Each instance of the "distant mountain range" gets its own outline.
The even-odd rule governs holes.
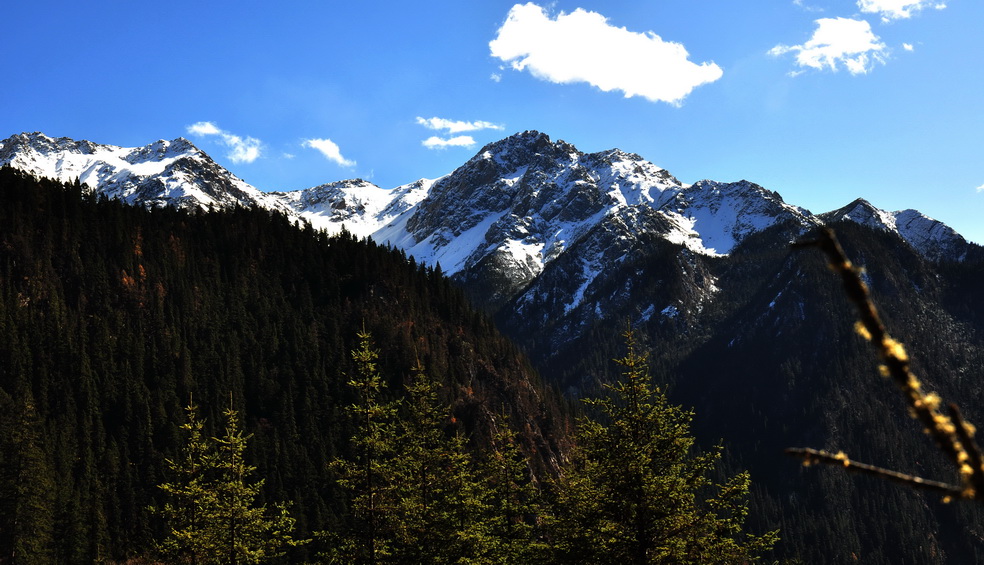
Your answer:
[[[926,257],[961,259],[968,245],[965,239],[949,227],[914,210],[885,212],[859,199],[838,210],[817,215],[783,201],[779,194],[747,181],[725,182],[703,180],[688,186],[640,156],[617,149],[588,154],[537,131],[525,131],[487,145],[459,168],[436,180],[421,179],[389,190],[360,179],[339,181],[292,192],[264,192],[233,175],[186,139],[160,140],[143,147],[127,148],[65,138],[52,138],[38,132],[17,134],[0,142],[0,165],[9,165],[40,177],[80,182],[109,197],[144,206],[208,207],[258,206],[283,212],[332,233],[341,230],[391,243],[426,263],[440,262],[446,274],[464,272],[491,258],[533,278],[598,225],[622,221],[628,229],[647,216],[662,238],[705,255],[725,255],[747,236],[787,220],[806,228],[845,219],[896,233]]]

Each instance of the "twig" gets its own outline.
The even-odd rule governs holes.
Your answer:
[[[984,501],[984,457],[979,447],[972,437],[974,430],[973,426],[965,421],[960,410],[956,404],[950,403],[948,407],[956,427],[956,434],[965,448],[969,459],[961,469],[962,475],[967,473],[964,468],[969,464],[969,478],[965,479],[973,489],[972,497]]]
[[[949,496],[961,497],[964,490],[960,487],[871,465],[852,460],[842,453],[834,454],[826,451],[809,448],[787,448],[784,453],[803,459],[805,465],[820,463],[842,467],[849,472],[854,472],[874,476],[918,489],[931,491]]]
[[[882,363],[879,368],[883,375],[892,379],[901,389],[913,416],[922,423],[927,432],[959,471],[963,486],[957,487],[851,461],[851,467],[864,468],[865,472],[912,485],[919,484],[943,485],[960,496],[984,501],[984,457],[972,437],[974,428],[963,420],[958,409],[951,404],[950,417],[939,411],[940,399],[936,394],[923,392],[919,381],[909,368],[909,357],[902,344],[890,336],[880,318],[860,273],[847,257],[831,229],[823,228],[818,239],[793,243],[794,248],[817,247],[826,254],[831,268],[840,275],[847,296],[857,309],[859,320],[855,330],[874,346]],[[808,463],[822,451],[793,449],[786,452],[801,457]],[[834,456],[840,465],[849,459]],[[827,462],[822,457],[818,461]]]

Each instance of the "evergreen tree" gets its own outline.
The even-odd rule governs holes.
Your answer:
[[[212,444],[203,432],[204,423],[197,418],[197,408],[193,403],[186,406],[187,420],[180,428],[189,434],[176,459],[166,459],[167,468],[172,476],[172,481],[158,485],[170,498],[163,507],[154,511],[164,518],[168,529],[168,535],[159,545],[159,550],[171,562],[200,564],[207,562],[207,556],[212,550],[213,541],[209,537],[208,519],[216,506],[216,493],[212,487],[212,479],[208,474],[216,467],[216,455]]]
[[[697,454],[689,428],[693,413],[669,404],[665,394],[651,384],[645,354],[639,352],[632,330],[625,331],[627,354],[616,362],[623,368],[622,379],[609,386],[610,396],[589,401],[589,405],[597,409],[605,421],[584,419],[580,422],[571,461],[556,484],[556,505],[550,522],[557,562],[629,564],[680,563],[743,563],[754,561],[777,541],[776,531],[757,537],[740,532],[747,511],[748,475],[744,472],[718,486],[710,478],[722,450]]]
[[[0,390],[0,563],[41,564],[52,562],[55,485],[51,463],[41,443],[41,425],[29,392],[24,393],[24,398],[16,402]]]
[[[444,430],[451,416],[450,406],[441,403],[439,396],[440,383],[426,372],[418,362],[406,387],[406,413],[400,422],[396,455],[393,461],[395,485],[395,520],[399,525],[395,547],[395,561],[402,563],[454,563],[476,559],[488,550],[485,516],[487,512],[484,497],[484,489],[477,474],[465,437],[456,429]]]
[[[206,439],[202,432],[204,424],[197,419],[195,405],[187,407],[188,421],[182,428],[188,431],[188,439],[178,458],[166,461],[176,481],[159,485],[172,499],[158,512],[168,521],[169,535],[160,546],[164,553],[177,562],[201,564],[232,565],[259,563],[282,555],[285,548],[306,542],[292,539],[291,533],[295,520],[290,517],[284,504],[277,504],[273,513],[268,513],[265,505],[254,504],[265,480],[249,481],[256,468],[245,462],[245,452],[249,438],[239,429],[238,412],[231,408],[225,410],[225,430],[222,437]]]
[[[350,353],[356,366],[356,374],[347,383],[359,393],[357,403],[346,407],[355,421],[356,429],[351,440],[353,452],[349,458],[338,458],[331,463],[339,485],[349,496],[350,523],[342,531],[323,534],[332,546],[325,558],[332,562],[373,564],[386,562],[392,552],[392,461],[395,448],[395,435],[394,418],[398,409],[398,402],[385,402],[381,397],[386,385],[378,369],[378,351],[374,348],[370,334],[363,329],[357,335],[359,342],[358,347]]]
[[[406,386],[403,400],[384,402],[381,394],[385,386],[377,367],[378,352],[373,348],[368,332],[359,333],[359,346],[352,353],[358,371],[349,384],[359,391],[359,403],[348,409],[358,423],[352,442],[353,456],[333,462],[340,486],[347,492],[350,502],[350,524],[331,540],[335,548],[325,557],[331,562],[357,563],[529,563],[535,546],[534,531],[526,520],[532,520],[534,496],[528,474],[529,464],[516,447],[514,439],[502,437],[502,451],[496,451],[485,465],[479,466],[464,435],[457,428],[449,405],[441,400],[441,383],[427,373],[418,361]]]
[[[231,408],[224,410],[226,422],[224,436],[214,439],[217,443],[216,456],[215,507],[209,518],[209,526],[215,533],[215,540],[219,562],[230,565],[259,563],[283,554],[285,548],[305,543],[294,539],[290,536],[296,521],[289,515],[286,503],[276,503],[272,513],[268,513],[265,505],[255,505],[265,479],[249,482],[256,468],[246,463],[245,456],[247,442],[253,435],[244,435],[239,427],[238,412]]]
[[[520,449],[515,431],[508,427],[494,433],[492,447],[483,463],[481,474],[485,489],[484,494],[486,507],[489,511],[487,519],[487,562],[505,565],[513,563],[533,564],[547,562],[547,546],[539,537],[538,523],[543,509],[542,497],[539,489],[533,480],[529,460]]]

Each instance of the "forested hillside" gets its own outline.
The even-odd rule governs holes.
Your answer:
[[[550,331],[539,332],[545,339],[534,341],[531,356],[545,378],[571,391],[589,390],[614,377],[609,360],[621,350],[615,329],[630,318],[652,352],[656,378],[668,391],[672,401],[696,408],[696,437],[707,445],[723,438],[731,465],[752,472],[755,506],[750,521],[761,529],[779,527],[783,533],[776,554],[810,563],[969,563],[984,560],[984,535],[980,528],[982,513],[974,502],[941,503],[939,495],[915,492],[904,487],[834,469],[805,468],[781,452],[788,447],[813,447],[845,452],[855,459],[943,481],[957,480],[953,469],[909,414],[896,386],[879,375],[875,355],[854,329],[856,317],[836,275],[827,268],[826,258],[816,250],[791,250],[789,242],[801,237],[793,227],[780,225],[749,237],[727,257],[702,257],[670,244],[650,245],[645,256],[615,266],[607,275],[622,284],[601,290],[602,295],[623,291],[628,308],[593,319],[581,338],[558,350],[550,347]],[[925,388],[959,404],[972,423],[984,423],[984,388],[980,377],[984,358],[981,282],[984,270],[979,247],[972,247],[964,261],[932,262],[892,234],[849,222],[833,224],[850,258],[861,268],[891,334],[905,344]],[[520,340],[524,334],[511,304],[497,314],[508,333]],[[694,281],[713,281],[718,290],[710,300],[700,294]],[[676,307],[663,313],[649,305],[669,303]]]
[[[853,330],[853,315],[822,255],[788,248],[801,229],[783,222],[745,239],[727,256],[710,257],[641,233],[643,254],[610,264],[594,293],[618,298],[575,329],[565,318],[526,318],[518,303],[508,302],[494,315],[515,346],[435,267],[421,266],[402,252],[346,235],[330,236],[262,208],[215,211],[144,210],[6,168],[0,169],[0,551],[0,562],[116,562],[153,556],[168,528],[152,509],[168,499],[159,485],[174,480],[174,458],[186,445],[186,406],[194,403],[206,437],[220,436],[227,411],[235,410],[247,439],[246,460],[264,481],[258,503],[289,502],[297,540],[313,538],[282,559],[378,562],[376,548],[393,562],[440,549],[440,559],[518,555],[548,563],[576,563],[587,554],[596,562],[652,561],[654,555],[732,555],[723,562],[754,558],[771,545],[773,529],[782,530],[775,557],[811,563],[956,563],[984,559],[981,510],[968,503],[942,504],[938,497],[829,469],[806,469],[780,453],[784,447],[817,447],[932,478],[952,480],[952,471],[908,416],[892,385],[879,377],[872,354]],[[850,256],[860,265],[891,333],[905,343],[926,386],[959,403],[972,422],[984,422],[984,391],[977,373],[984,362],[984,308],[978,287],[984,271],[981,248],[970,246],[962,262],[933,262],[893,234],[847,222],[835,225]],[[433,479],[472,478],[441,490],[469,520],[415,513],[413,500],[433,500],[429,482],[414,491],[414,464],[442,469]],[[676,519],[703,525],[675,542],[676,550],[652,542]],[[612,495],[636,487],[655,493],[669,480],[681,489],[653,497]],[[610,398],[590,404],[585,418],[573,399],[597,394],[610,384]],[[741,545],[748,480],[751,470],[750,542]],[[388,507],[364,504],[386,476]],[[623,335],[628,325],[648,359],[626,351]],[[488,475],[496,460],[507,491],[495,491]],[[533,365],[568,395],[567,399],[540,382]],[[563,263],[543,285],[562,284]],[[667,518],[662,500],[682,501]],[[686,447],[667,457],[663,441]],[[363,538],[369,522],[381,537]],[[21,558],[8,559],[16,538]],[[489,516],[494,505],[508,514]]]
[[[193,400],[209,435],[218,435],[229,405],[240,411],[244,432],[252,434],[247,455],[265,481],[261,500],[291,501],[299,538],[334,527],[344,509],[328,465],[344,454],[354,426],[344,407],[356,401],[356,392],[345,384],[355,371],[352,356],[360,330],[371,333],[380,350],[379,368],[396,395],[419,360],[433,378],[446,384],[441,394],[474,444],[482,445],[509,420],[539,473],[556,470],[559,445],[569,433],[555,395],[544,389],[515,347],[498,335],[486,317],[471,310],[460,293],[436,270],[415,264],[401,253],[346,236],[329,237],[264,210],[188,213],[166,208],[150,211],[86,195],[80,186],[66,187],[5,168],[0,171],[0,437],[4,516],[36,520],[37,546],[52,562],[85,563],[146,554],[163,532],[147,508],[161,503],[166,457],[173,457],[183,440],[184,406]]]
[[[517,348],[496,332],[485,314],[474,311],[437,268],[419,266],[402,253],[345,235],[331,237],[269,211],[240,209],[203,212],[136,208],[7,168],[0,172],[0,563],[254,563],[263,562],[422,563],[653,563],[670,561],[740,563],[756,560],[775,543],[776,533],[746,534],[749,475],[738,471],[727,478],[718,466],[723,449],[697,447],[690,432],[693,413],[669,403],[663,391],[651,382],[646,353],[635,348],[630,328],[620,381],[595,406],[595,417],[579,416],[539,380]]]

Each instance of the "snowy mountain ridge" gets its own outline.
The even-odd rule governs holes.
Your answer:
[[[860,198],[841,208],[818,216],[825,223],[847,220],[876,229],[896,233],[924,256],[935,260],[946,259],[961,261],[966,257],[968,245],[967,241],[953,229],[941,222],[912,209],[890,212],[878,209],[865,200]]]
[[[950,228],[915,211],[884,212],[861,200],[820,216],[784,202],[778,194],[746,181],[727,183],[703,180],[689,186],[640,156],[615,149],[585,155],[568,143],[528,130],[487,145],[454,172],[435,180],[423,179],[388,190],[361,179],[334,182],[307,189],[287,192],[263,192],[232,174],[183,137],[132,149],[33,133],[16,134],[0,143],[0,162],[40,176],[71,182],[75,179],[108,196],[143,206],[211,207],[256,206],[276,210],[330,232],[346,231],[397,246],[424,263],[441,263],[446,273],[457,274],[485,263],[509,271],[524,284],[541,273],[546,265],[574,246],[601,222],[624,223],[621,236],[631,238],[641,216],[666,240],[703,255],[726,255],[747,236],[786,221],[805,228],[845,219],[896,233],[928,257],[962,259],[966,241]]]
[[[220,166],[185,138],[170,141],[160,140],[143,147],[127,148],[62,138],[52,138],[36,132],[15,135],[0,142],[0,165],[9,165],[37,176],[72,182],[77,179],[95,191],[131,204],[151,207],[172,206],[183,208],[227,207],[236,205],[257,206],[280,209],[279,201],[258,190]]]

